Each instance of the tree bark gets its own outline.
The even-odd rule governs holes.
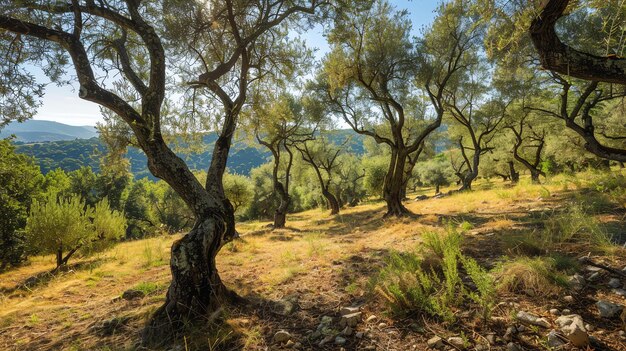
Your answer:
[[[331,215],[335,215],[339,213],[340,209],[340,205],[336,197],[329,191],[325,189],[323,189],[322,193],[326,200],[327,200],[329,207],[331,210]]]
[[[533,19],[529,28],[530,37],[539,54],[539,58],[543,68],[562,74],[590,81],[601,81],[611,83],[626,84],[626,59],[615,57],[602,57],[579,51],[562,42],[557,35],[555,28],[556,23],[563,15],[571,0],[544,0],[537,16]]]
[[[63,256],[62,245],[60,245],[56,253],[56,269],[60,268],[63,264]]]
[[[387,205],[387,211],[384,217],[391,216],[401,217],[410,214],[410,211],[402,204],[403,195],[404,175],[407,156],[405,152],[401,151],[392,150],[392,158],[385,179],[383,190],[383,197]]]
[[[286,225],[286,209],[288,206],[288,202],[282,201],[279,207],[275,210],[274,217],[274,222],[273,224],[274,228],[284,228]],[[282,205],[285,204],[284,206]]]
[[[459,191],[472,190],[472,184],[474,180],[478,177],[478,171],[480,163],[480,157],[483,151],[478,143],[474,142],[474,154],[472,158],[471,168],[470,163],[468,159],[466,161],[468,166],[468,170],[465,174],[462,179],[462,185]],[[465,152],[461,143],[461,149],[465,158]]]
[[[540,183],[540,179],[539,179],[541,172],[537,170],[533,169],[529,171],[531,171],[531,180],[533,184],[538,184]]]
[[[206,319],[208,313],[217,309],[222,303],[233,300],[236,296],[225,288],[218,274],[215,263],[215,258],[219,250],[221,238],[226,229],[224,221],[218,217],[207,215],[197,219],[195,224],[191,231],[172,245],[170,266],[172,275],[172,281],[167,293],[165,303],[155,313],[143,332],[143,339],[149,341],[151,345],[157,345],[165,343],[178,334],[188,322],[200,322]]]
[[[509,169],[511,180],[512,183],[514,184],[518,183],[520,178],[519,176],[519,172],[515,170],[515,165],[513,161],[508,161]]]

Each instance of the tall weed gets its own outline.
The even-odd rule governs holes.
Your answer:
[[[446,234],[424,233],[424,245],[427,249],[426,254],[435,255],[438,265],[425,268],[424,262],[417,252],[401,253],[394,252],[388,258],[385,265],[371,282],[372,289],[386,301],[391,312],[396,315],[404,315],[416,313],[422,313],[439,318],[448,323],[453,323],[456,319],[454,312],[467,302],[473,302],[479,306],[481,315],[486,321],[489,317],[495,301],[494,278],[474,260],[463,255],[461,251],[462,235],[450,226]],[[474,287],[466,287],[461,277],[463,271],[473,283]]]

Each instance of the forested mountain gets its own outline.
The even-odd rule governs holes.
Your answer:
[[[98,138],[93,137],[89,139],[80,139],[30,143],[16,142],[18,152],[35,157],[44,175],[53,169],[60,168],[68,172],[76,170],[83,166],[90,166],[97,174],[100,169],[100,157],[106,152],[106,148]],[[239,140],[234,143],[229,155],[228,167],[232,173],[249,175],[250,170],[261,165],[266,162],[270,152],[249,145],[246,141]],[[217,137],[215,133],[204,136],[204,152],[178,153],[189,165],[192,169],[199,170],[205,169],[209,164],[214,143]],[[153,178],[148,169],[145,154],[137,148],[130,147],[126,156],[130,162],[132,174],[138,179],[148,177]],[[350,150],[358,154],[362,154],[364,149],[361,137],[349,130],[342,130],[335,134],[338,143],[350,135],[352,139]],[[40,121],[28,121],[32,122],[42,122]]]
[[[22,122],[10,122],[7,126],[0,130],[0,139],[12,135],[16,136],[16,141],[27,143],[34,142],[59,141],[81,139],[87,139],[97,137],[97,132],[94,126],[72,126],[52,121],[38,120],[29,120]]]

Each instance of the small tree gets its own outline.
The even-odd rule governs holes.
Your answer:
[[[267,105],[257,105],[251,122],[251,127],[254,131],[257,141],[271,152],[273,160],[273,168],[272,175],[274,191],[279,197],[280,202],[274,212],[274,228],[284,228],[286,223],[286,216],[291,204],[290,188],[291,174],[294,158],[293,148],[295,143],[302,142],[312,138],[314,129],[307,128],[308,121],[303,111],[303,107],[296,97],[283,92],[271,103]]]
[[[54,193],[49,193],[43,201],[34,201],[25,229],[28,246],[33,252],[44,254],[56,254],[56,269],[68,263],[69,258],[79,250],[86,254],[99,251],[105,248],[113,241],[124,235],[126,228],[126,222],[122,214],[111,210],[106,199],[97,204],[94,208],[86,206],[83,200],[76,196],[59,197]]]
[[[340,208],[340,204],[336,195],[331,192],[332,177],[338,165],[337,160],[348,140],[347,138],[341,145],[337,145],[330,141],[328,137],[320,136],[317,140],[311,141],[305,141],[304,143],[295,145],[298,150],[301,154],[302,160],[311,166],[314,170],[320,185],[322,193],[328,204],[331,210],[331,215],[339,214]]]
[[[247,208],[252,202],[254,194],[253,185],[251,179],[243,175],[226,173],[225,172],[223,180],[225,194],[233,206],[234,210],[236,214]]]
[[[370,196],[381,196],[385,182],[385,178],[387,171],[389,162],[387,157],[382,156],[367,158],[363,160],[364,178],[363,182],[365,189]]]
[[[440,194],[440,187],[449,185],[454,177],[454,170],[451,165],[442,153],[441,155],[419,164],[418,171],[418,175],[421,181],[424,183],[435,187],[435,194]]]

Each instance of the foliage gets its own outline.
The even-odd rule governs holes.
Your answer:
[[[416,253],[392,253],[388,258],[385,265],[371,283],[375,291],[385,299],[394,314],[405,315],[416,313],[422,313],[443,319],[450,324],[456,320],[455,309],[460,307],[468,301],[472,301],[480,307],[481,315],[485,321],[490,317],[491,311],[495,305],[495,293],[493,277],[473,259],[462,254],[460,248],[463,237],[450,226],[448,231],[444,236],[436,233],[425,233],[424,238],[424,244],[438,259],[436,266],[431,266],[430,271],[425,266],[426,262],[419,258]],[[461,278],[460,266],[466,271],[468,276],[475,285],[475,289],[466,287]]]
[[[58,196],[54,193],[48,193],[42,201],[34,200],[28,219],[25,230],[28,247],[33,253],[46,254],[53,253],[57,255],[57,266],[63,265],[79,249],[84,255],[99,251],[105,248],[112,242],[123,236],[126,228],[126,221],[121,213],[111,210],[106,199],[96,204],[94,208],[87,206],[78,196]]]
[[[363,159],[363,167],[365,174],[363,184],[368,196],[381,197],[383,193],[383,189],[389,161],[387,157],[382,156],[374,157]]]
[[[442,154],[429,160],[418,163],[416,166],[418,178],[425,184],[433,186],[438,190],[440,186],[447,186],[454,180],[454,171],[451,165],[443,154]]]
[[[95,204],[93,208],[93,216],[91,219],[94,233],[90,245],[83,245],[81,249],[84,253],[99,252],[109,247],[125,235],[127,226],[127,221],[123,213],[112,209],[106,197],[105,199]]]
[[[242,213],[249,207],[252,202],[254,189],[250,178],[242,175],[226,173],[224,176],[223,181],[224,191],[226,196],[233,206],[236,214]]]
[[[180,196],[164,181],[159,181],[150,185],[150,190],[148,194],[151,203],[154,209],[154,214],[156,219],[156,223],[163,226],[166,231],[170,233],[175,233],[190,227],[193,223],[193,215]]]
[[[9,265],[15,266],[25,259],[24,237],[21,232],[25,226],[31,199],[37,195],[41,188],[43,178],[33,159],[24,155],[17,154],[9,139],[0,140],[0,271]]]
[[[154,200],[150,193],[155,187],[151,182],[146,179],[142,179],[132,183],[129,188],[128,195],[125,203],[124,210],[125,215],[128,221],[128,230],[127,237],[132,238],[140,238],[145,236],[152,227],[156,226],[158,222],[156,212],[157,212],[155,204],[152,200]]]

